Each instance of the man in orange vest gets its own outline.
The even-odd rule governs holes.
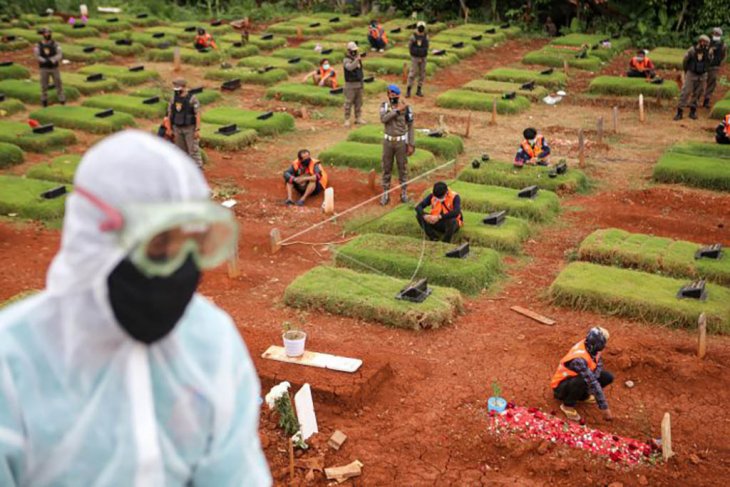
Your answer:
[[[525,165],[538,165],[545,166],[549,165],[549,157],[551,150],[546,141],[543,135],[537,133],[536,129],[532,128],[528,128],[523,131],[524,139],[515,157],[514,162],[514,167],[521,167]]]
[[[373,19],[370,24],[368,28],[368,40],[371,46],[371,51],[376,51],[383,52],[386,47],[388,43],[387,35],[383,26],[377,20]]]
[[[287,196],[285,203],[288,206],[292,205],[303,206],[308,197],[317,195],[327,188],[328,177],[318,160],[312,158],[308,149],[303,149],[298,152],[297,158],[293,161],[289,169],[285,171],[283,176],[286,184]],[[300,197],[296,202],[293,199],[293,193],[295,190],[299,193]]]
[[[442,234],[441,240],[444,242],[451,242],[453,236],[463,225],[463,216],[461,210],[461,204],[459,194],[449,189],[446,183],[442,182],[438,182],[434,184],[432,192],[423,199],[415,208],[417,220],[431,242],[439,240],[439,234]],[[425,215],[425,209],[430,206],[430,212]]]
[[[199,50],[202,49],[210,49],[208,48],[218,49],[216,44],[211,34],[207,33],[204,28],[199,28],[196,35],[194,42],[194,47]]]
[[[633,56],[629,63],[629,69],[627,73],[627,77],[654,79],[656,76],[654,64],[648,57],[644,50],[638,50],[636,56]]]
[[[609,337],[608,331],[600,327],[593,327],[589,331],[585,339],[575,344],[561,360],[550,384],[556,399],[563,401],[560,407],[570,421],[580,421],[580,416],[574,407],[578,402],[597,403],[599,409],[603,412],[603,416],[606,421],[611,421],[613,418],[604,395],[604,388],[613,383],[613,375],[603,369],[602,352],[605,348]]]
[[[318,69],[306,75],[303,80],[305,83],[311,76],[315,85],[322,87],[326,86],[335,90],[338,86],[336,70],[331,66],[328,59],[325,58],[320,61],[320,65]]]
[[[716,131],[716,142],[719,144],[730,144],[730,114],[726,114],[722,122],[717,126]]]

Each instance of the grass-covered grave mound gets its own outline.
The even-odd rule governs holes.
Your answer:
[[[24,160],[24,153],[22,149],[16,145],[5,142],[0,142],[0,169],[6,168],[15,165],[22,163]]]
[[[92,69],[90,74],[78,73],[64,73],[62,76],[62,81],[65,89],[68,86],[75,88],[83,95],[89,95],[106,92],[112,92],[120,89],[120,85],[117,79],[105,76],[101,73],[94,73]],[[98,80],[88,78],[94,74],[102,74],[102,79]]]
[[[0,66],[0,80],[9,79],[25,79],[30,78],[30,71],[22,65],[15,63],[4,66]]]
[[[0,92],[9,97],[14,98],[26,103],[37,104],[41,104],[41,97],[40,84],[38,80],[25,80],[9,79],[0,81]],[[69,86],[64,86],[64,93],[67,101],[75,101],[80,97],[80,93],[76,88]],[[57,94],[55,89],[49,89],[48,94],[49,103],[58,103]]]
[[[517,114],[530,108],[530,102],[528,98],[518,95],[511,99],[504,99],[502,95],[491,93],[484,93],[463,89],[452,89],[444,92],[436,98],[436,105],[443,108],[460,109],[467,109],[486,112],[492,110],[493,101],[496,99],[497,103],[497,112],[501,114]]]
[[[113,78],[123,85],[127,85],[131,86],[141,84],[153,80],[159,79],[161,77],[157,71],[149,69],[143,65],[136,65],[143,67],[137,70],[135,65],[131,66],[124,66],[101,64],[97,64],[92,66],[87,66],[80,69],[79,72],[86,74],[100,73],[106,77]]]
[[[202,118],[203,122],[221,125],[237,124],[239,128],[250,128],[256,130],[259,135],[275,135],[293,131],[295,125],[294,118],[289,113],[277,112],[266,118],[259,118],[265,115],[265,112],[247,110],[230,107],[217,107],[203,111]]]
[[[361,235],[344,245],[337,248],[335,252],[336,265],[350,268],[359,272],[380,273],[403,279],[427,278],[429,283],[441,286],[454,288],[466,294],[474,295],[486,288],[500,276],[502,268],[500,255],[496,250],[479,247],[473,247],[466,258],[449,258],[444,255],[454,249],[456,245],[402,236],[389,235],[372,233]]]
[[[266,98],[273,98],[284,101],[288,101],[308,103],[321,106],[339,106],[344,104],[344,96],[343,92],[332,94],[329,87],[323,87],[315,86],[311,81],[304,83],[281,83],[266,90]],[[385,92],[387,84],[384,80],[375,80],[364,84],[364,93],[368,94]]]
[[[237,132],[227,135],[219,132],[219,129],[223,126],[206,123],[201,126],[201,139],[200,137],[201,146],[206,147],[229,151],[239,150],[252,144],[257,139],[257,133],[254,129],[239,128]]]
[[[206,71],[204,78],[210,80],[228,81],[234,79],[240,79],[242,83],[269,86],[273,85],[288,78],[289,74],[285,70],[276,68],[268,70],[251,68],[235,68],[233,69],[210,69]]]
[[[569,167],[565,173],[557,175],[553,178],[549,177],[550,168],[540,166],[525,166],[516,169],[512,163],[493,161],[488,161],[476,169],[470,166],[464,168],[458,176],[458,180],[481,184],[510,187],[518,189],[536,185],[541,189],[545,189],[550,191],[571,193],[584,191],[588,189],[588,179],[582,171]]]
[[[77,168],[81,160],[82,156],[77,154],[64,154],[54,158],[50,161],[36,164],[30,167],[26,173],[26,177],[49,181],[55,181],[61,183],[72,183]]]
[[[540,189],[534,198],[518,198],[519,189],[485,185],[460,181],[449,183],[449,188],[461,195],[462,209],[486,214],[495,211],[507,210],[509,215],[538,222],[543,222],[551,220],[557,215],[560,209],[559,197],[554,192]]]
[[[10,175],[0,175],[0,211],[0,215],[14,214],[22,218],[45,221],[59,221],[63,216],[66,196],[50,199],[43,198],[41,194],[58,186],[57,182],[40,180]]]
[[[540,100],[549,94],[549,90],[542,86],[535,84],[532,89],[522,88],[523,84],[482,79],[478,79],[467,82],[462,88],[467,90],[486,93],[498,94],[502,95],[506,93],[514,92],[519,95],[526,97],[532,101],[536,101]]]
[[[553,300],[558,304],[581,310],[590,310],[675,327],[696,328],[699,315],[705,312],[708,325],[708,331],[725,334],[730,333],[730,289],[710,283],[706,285],[707,299],[703,301],[688,298],[680,299],[677,294],[681,287],[688,284],[689,280],[666,277],[639,271],[605,266],[584,262],[573,262],[564,268],[550,287],[549,292]]]
[[[287,288],[284,294],[284,302],[290,307],[318,310],[368,321],[378,322],[393,327],[417,330],[437,328],[449,324],[462,309],[462,299],[458,290],[430,285],[433,293],[420,304],[394,298],[408,281],[380,275],[359,273],[348,269],[322,265],[317,267],[295,279]]]
[[[649,58],[654,64],[657,69],[674,69],[681,70],[686,49],[679,48],[657,47],[650,52],[648,56]]]
[[[653,179],[658,182],[669,183],[677,183],[700,188],[704,188],[719,191],[730,191],[730,161],[717,157],[705,157],[667,151],[661,156],[653,171]]]
[[[157,101],[153,103],[145,103],[146,99],[142,97],[127,95],[105,94],[103,95],[98,95],[85,99],[82,104],[85,106],[102,109],[110,109],[130,114],[134,116],[149,119],[162,119],[166,113],[167,107],[167,103],[161,98]]]
[[[0,102],[0,118],[6,117],[25,110],[25,107],[22,101],[12,98],[4,98],[6,99]]]
[[[314,64],[303,59],[297,62],[289,62],[289,60],[268,56],[252,56],[241,59],[237,64],[238,67],[244,67],[258,69],[276,68],[285,70],[290,75],[312,71],[316,68]]]
[[[455,135],[444,135],[440,137],[433,137],[417,129],[415,132],[415,145],[417,149],[424,149],[442,158],[449,160],[454,158],[464,150],[464,145],[462,139]],[[369,124],[348,132],[348,141],[372,144],[382,144],[384,137],[384,131],[382,125]]]
[[[357,142],[343,141],[331,146],[319,153],[319,158],[324,164],[351,167],[368,171],[374,169],[379,172],[381,171],[382,149],[382,144],[370,144]],[[416,149],[413,155],[408,157],[408,171],[409,177],[422,173],[437,166],[436,157],[430,152],[423,149]]]
[[[556,89],[567,85],[567,77],[562,71],[554,70],[548,74],[541,74],[548,70],[536,70],[509,68],[496,68],[486,73],[484,77],[489,80],[509,82],[522,84],[534,81],[538,85]]]
[[[592,80],[589,86],[589,93],[596,94],[623,96],[637,96],[641,94],[659,98],[673,98],[679,95],[679,87],[675,81],[671,80],[665,80],[660,84],[655,84],[643,78],[634,78],[615,76],[598,76]]]
[[[64,44],[62,48],[64,58],[73,62],[81,62],[89,64],[102,62],[110,60],[113,56],[111,52],[94,46],[91,42],[87,42],[82,44]],[[86,51],[93,47],[94,47],[93,51],[89,52]]]
[[[30,126],[26,123],[0,120],[0,142],[6,142],[16,145],[25,151],[31,152],[42,153],[62,148],[76,142],[76,137],[72,131],[66,129],[54,127],[53,131],[41,134],[34,133]]]
[[[129,127],[136,127],[136,123],[133,117],[126,113],[115,111],[112,115],[103,117],[95,116],[104,110],[82,106],[68,106],[54,105],[34,111],[30,115],[31,118],[35,119],[44,124],[52,123],[56,126],[71,129],[77,129],[96,134],[109,134],[123,129]]]

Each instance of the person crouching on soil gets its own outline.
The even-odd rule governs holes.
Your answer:
[[[303,206],[308,197],[317,195],[327,188],[327,175],[320,162],[316,159],[312,158],[309,150],[303,149],[298,152],[298,157],[294,160],[289,168],[284,172],[283,176],[286,184],[287,198],[284,203],[288,206],[292,205]],[[301,197],[295,201],[293,199],[293,192],[296,190]]]
[[[204,49],[210,49],[208,48],[218,49],[218,48],[211,34],[206,32],[204,28],[199,28],[196,36],[194,40],[194,47],[199,50]]]
[[[526,128],[523,133],[524,138],[516,155],[514,161],[514,167],[521,167],[525,165],[538,165],[545,166],[549,165],[549,157],[551,150],[547,143],[544,136],[537,133],[536,129],[532,128]]]
[[[722,122],[717,126],[716,131],[716,142],[719,144],[730,144],[730,114],[726,114]]]
[[[656,77],[655,68],[654,64],[649,58],[644,50],[638,50],[636,56],[633,56],[629,63],[629,68],[627,72],[627,77],[653,79]]]
[[[334,89],[338,88],[337,75],[336,70],[331,65],[328,59],[325,58],[320,61],[320,65],[318,69],[308,74],[303,78],[303,82],[306,82],[310,77],[313,78],[313,83],[318,86],[323,87],[325,86]]]
[[[461,203],[459,194],[449,189],[446,183],[442,182],[438,182],[434,184],[432,193],[426,196],[415,208],[417,221],[426,234],[430,241],[434,241],[439,240],[439,234],[442,234],[441,240],[444,242],[451,242],[453,236],[463,225],[463,217],[461,211]],[[429,215],[424,213],[426,207],[430,207]]]
[[[613,418],[604,394],[604,389],[614,381],[613,375],[603,369],[602,353],[606,346],[610,335],[606,329],[599,327],[593,327],[589,331],[585,339],[575,344],[561,360],[550,384],[555,398],[562,402],[560,408],[570,421],[580,421],[581,417],[575,409],[576,404],[580,402],[592,404],[596,402],[606,421],[611,421]]]

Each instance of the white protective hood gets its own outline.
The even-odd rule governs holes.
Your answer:
[[[173,332],[149,347],[132,339],[115,322],[107,296],[106,278],[124,256],[116,243],[116,234],[99,231],[105,214],[84,198],[72,193],[67,200],[61,248],[49,271],[46,290],[0,312],[0,486],[179,486],[188,485],[235,486],[270,486],[271,478],[258,440],[259,382],[247,351],[229,315],[196,294]],[[208,198],[209,189],[200,171],[186,155],[170,143],[140,131],[126,131],[107,138],[87,152],[78,168],[74,182],[115,208],[130,203],[189,201]]]

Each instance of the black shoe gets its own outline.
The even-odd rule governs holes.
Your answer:
[[[705,108],[709,109],[710,107],[710,100],[709,98],[705,98],[703,103],[702,107]]]
[[[65,105],[66,104],[65,99],[64,101],[60,101],[61,106],[62,105]]]
[[[412,90],[411,86],[408,86],[407,89],[406,94],[406,98],[410,98],[411,96],[411,90]]]
[[[696,112],[696,108],[692,107],[693,108],[690,108],[689,118],[695,120],[698,118]]]
[[[418,86],[416,94],[416,96],[421,97],[425,96],[424,95],[422,91],[422,87],[420,86]]]
[[[679,108],[678,110],[677,108],[677,112],[673,119],[674,120],[676,121],[684,119],[683,118],[683,109]]]
[[[43,102],[42,100],[42,105],[43,107],[47,107],[48,105],[48,103],[45,99]]]

